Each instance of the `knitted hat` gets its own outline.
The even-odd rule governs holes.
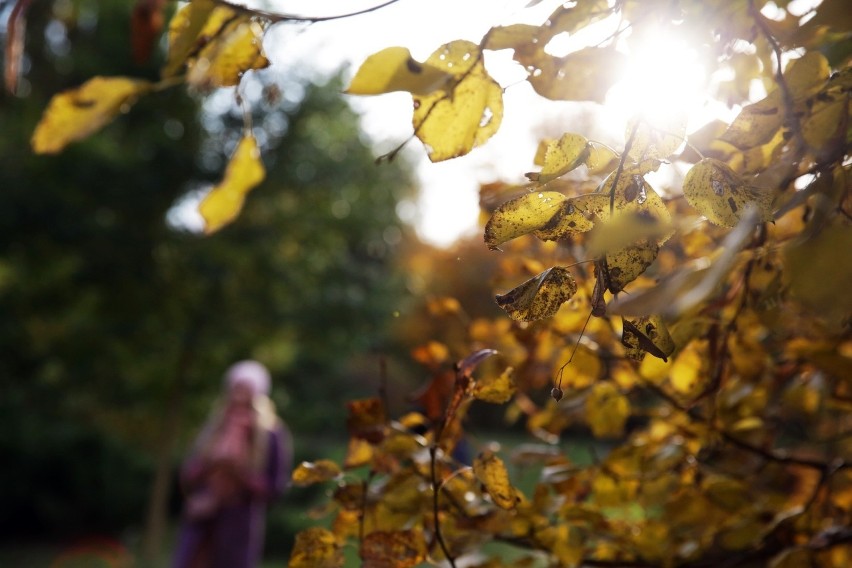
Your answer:
[[[232,389],[235,385],[239,383],[248,385],[255,396],[260,395],[268,395],[270,388],[270,376],[268,371],[264,365],[254,360],[245,360],[233,364],[227,371],[225,375],[226,386],[228,390]]]

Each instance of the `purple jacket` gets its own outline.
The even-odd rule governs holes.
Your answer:
[[[246,499],[238,503],[220,507],[211,518],[202,521],[184,518],[181,524],[174,559],[174,568],[255,568],[261,559],[265,532],[265,515],[267,503],[284,492],[290,479],[293,452],[291,435],[286,425],[282,425],[269,432],[269,446],[266,466],[261,475],[250,481],[251,488]],[[202,475],[203,469],[198,456],[190,456],[182,470],[182,478],[191,485]]]

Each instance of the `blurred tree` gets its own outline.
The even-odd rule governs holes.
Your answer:
[[[395,202],[412,188],[404,163],[388,168],[374,168],[370,151],[358,137],[357,118],[340,99],[338,81],[315,87],[268,73],[254,80],[263,85],[262,97],[251,101],[269,175],[236,224],[207,239],[189,228],[180,204],[197,196],[236,142],[220,134],[242,113],[231,98],[203,101],[174,90],[153,94],[123,120],[57,157],[35,157],[25,144],[48,97],[99,71],[155,77],[157,68],[133,65],[125,28],[130,7],[122,2],[57,2],[31,9],[25,59],[28,69],[16,96],[0,99],[4,135],[0,146],[0,309],[5,315],[0,331],[1,445],[17,467],[4,472],[4,506],[0,519],[3,534],[106,530],[134,523],[142,502],[138,482],[155,457],[157,466],[149,501],[148,548],[153,555],[161,538],[171,484],[171,471],[185,426],[198,423],[219,391],[221,372],[234,360],[252,355],[268,363],[276,379],[274,398],[297,435],[342,425],[343,400],[370,389],[380,364],[358,354],[388,349],[384,330],[403,292],[402,279],[390,274],[390,262],[407,231],[395,216]],[[92,487],[110,488],[101,500],[94,497]]]

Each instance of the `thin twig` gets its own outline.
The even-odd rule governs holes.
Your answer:
[[[215,3],[225,6],[240,13],[262,17],[273,23],[286,22],[316,23],[343,19],[361,15],[376,11],[398,2],[400,0],[389,0],[374,6],[368,8],[353,12],[328,16],[304,16],[300,15],[274,12],[252,8],[241,4],[229,2],[228,0],[214,0]]]

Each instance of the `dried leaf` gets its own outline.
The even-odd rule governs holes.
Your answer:
[[[362,566],[366,568],[408,568],[418,565],[426,559],[426,543],[422,532],[418,530],[402,530],[400,531],[375,531],[365,535],[361,543],[360,555],[363,561]]]
[[[661,317],[653,315],[636,319],[628,319],[622,318],[623,327],[622,342],[628,349],[646,352],[665,361],[674,351],[675,345],[669,332]]]
[[[297,534],[294,546],[288,564],[288,568],[341,568],[345,565],[342,551],[333,533],[326,529],[319,527],[311,527]]]
[[[335,478],[341,474],[339,466],[333,461],[326,459],[321,459],[314,462],[303,462],[296,467],[292,475],[292,481],[297,486],[307,486],[328,481]]]
[[[617,250],[607,253],[603,265],[606,271],[606,280],[607,288],[613,293],[617,293],[623,290],[625,286],[637,278],[653,263],[657,256],[660,247],[655,241],[646,239]]]
[[[710,221],[721,226],[734,227],[745,216],[749,208],[755,208],[760,221],[772,221],[772,194],[767,190],[752,186],[723,162],[710,158],[705,158],[695,165],[687,172],[683,184],[684,194],[688,202]]]
[[[476,44],[460,40],[446,44],[434,52],[425,64],[453,75],[457,81],[446,88],[427,95],[414,97],[413,126],[417,137],[428,147],[430,161],[437,162],[465,155],[473,148],[485,142],[499,129],[503,113],[502,89],[485,71],[479,48]]]
[[[357,71],[346,91],[348,94],[361,95],[372,95],[400,91],[406,91],[416,95],[425,95],[444,88],[452,74],[426,63],[420,63],[412,58],[409,49],[402,47],[389,47],[368,57]]]
[[[483,486],[496,505],[507,510],[514,509],[520,500],[517,490],[511,484],[504,462],[493,452],[487,451],[479,454],[475,459],[473,465],[473,470],[476,477]]]
[[[205,221],[205,233],[209,235],[216,232],[236,219],[242,208],[247,194],[265,179],[265,169],[260,158],[260,152],[255,138],[251,135],[245,135],[238,144],[226,168],[223,179],[218,185],[214,187],[199,205],[198,210]]]
[[[346,405],[348,414],[346,423],[349,434],[354,438],[362,439],[375,444],[380,442],[384,437],[387,418],[383,401],[379,397],[347,401]]]
[[[497,304],[503,309],[514,319],[518,321],[533,321],[549,317],[555,314],[563,303],[571,298],[577,289],[577,284],[566,268],[556,266],[548,269],[505,294],[496,296]]]
[[[35,129],[31,139],[32,149],[39,154],[55,154],[62,150],[67,144],[85,138],[113,120],[120,112],[126,112],[139,96],[149,92],[152,87],[150,82],[122,77],[98,77],[89,80],[79,87],[59,93],[52,98]]]
[[[626,421],[630,414],[630,404],[626,396],[620,393],[613,383],[606,381],[602,381],[594,385],[586,403],[586,415],[588,423],[594,436],[599,438],[612,437],[619,437],[623,435]]]

